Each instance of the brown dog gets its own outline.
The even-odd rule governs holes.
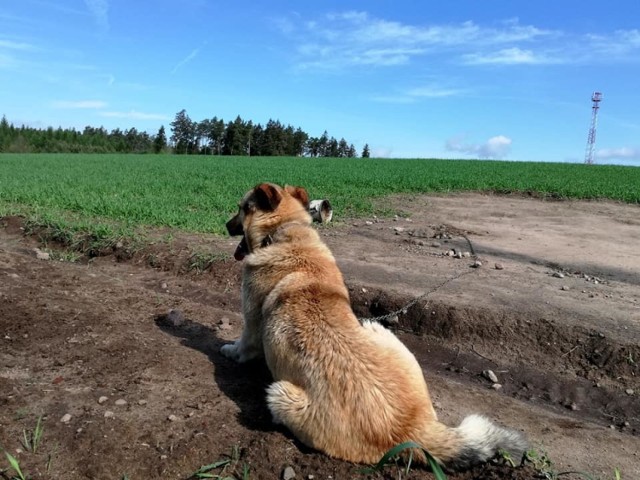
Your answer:
[[[222,347],[222,354],[241,363],[263,355],[275,381],[267,388],[267,402],[275,422],[284,424],[305,444],[337,458],[360,463],[375,463],[393,446],[410,440],[419,443],[441,462],[452,468],[463,468],[490,459],[499,449],[510,451],[516,459],[528,446],[520,433],[496,426],[480,415],[470,415],[455,429],[438,422],[421,369],[415,358],[393,333],[376,323],[365,322],[361,324],[351,310],[348,291],[332,254],[311,225],[311,218],[307,211],[308,195],[302,188],[263,183],[246,193],[239,204],[239,212],[226,224],[230,235],[244,235],[234,254],[237,260],[245,259],[242,281],[242,298],[244,327],[241,338],[234,343]],[[424,456],[419,452],[414,453],[424,461]]]

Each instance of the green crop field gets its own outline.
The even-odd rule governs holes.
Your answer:
[[[605,198],[640,204],[640,168],[616,166],[463,160],[338,159],[229,157],[85,154],[2,154],[0,158],[0,215],[19,214],[51,224],[66,224],[88,229],[101,223],[124,227],[165,226],[189,231],[222,233],[225,221],[235,211],[237,201],[244,192],[261,181],[304,186],[312,198],[329,198],[338,216],[358,216],[374,213],[389,213],[373,207],[372,199],[395,193],[451,192],[456,191],[528,192],[572,198]]]

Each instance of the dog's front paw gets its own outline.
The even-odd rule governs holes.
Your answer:
[[[222,346],[220,352],[225,356],[239,363],[244,363],[246,362],[262,356],[262,350],[254,347],[248,347],[242,340],[238,340],[233,343]]]
[[[229,344],[223,345],[220,350],[221,354],[228,358],[229,358],[237,362],[241,361],[240,360],[240,353],[239,345],[240,341],[239,340]]]

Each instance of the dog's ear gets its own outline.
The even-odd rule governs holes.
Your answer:
[[[255,187],[254,192],[258,208],[264,211],[272,211],[276,209],[282,200],[282,195],[276,186],[267,183],[263,183]]]
[[[309,199],[308,194],[305,189],[301,187],[297,187],[286,185],[285,187],[285,191],[295,198],[301,202],[303,206],[307,209],[309,208]]]

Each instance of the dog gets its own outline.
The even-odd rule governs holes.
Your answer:
[[[242,279],[242,304],[244,323],[241,339],[223,346],[220,353],[238,362],[264,357],[274,381],[267,389],[266,401],[275,423],[283,424],[303,443],[330,456],[356,463],[375,463],[391,448],[403,442],[414,441],[426,449],[439,462],[452,470],[463,469],[488,460],[502,449],[517,458],[527,449],[527,442],[519,432],[499,427],[481,415],[470,415],[456,428],[449,427],[438,421],[421,368],[414,356],[392,332],[377,323],[359,322],[351,308],[348,290],[333,255],[312,226],[308,208],[309,198],[304,188],[262,183],[246,193],[239,203],[238,213],[225,224],[230,235],[243,235],[233,257],[244,261]],[[413,458],[426,463],[424,452],[416,448]]]

